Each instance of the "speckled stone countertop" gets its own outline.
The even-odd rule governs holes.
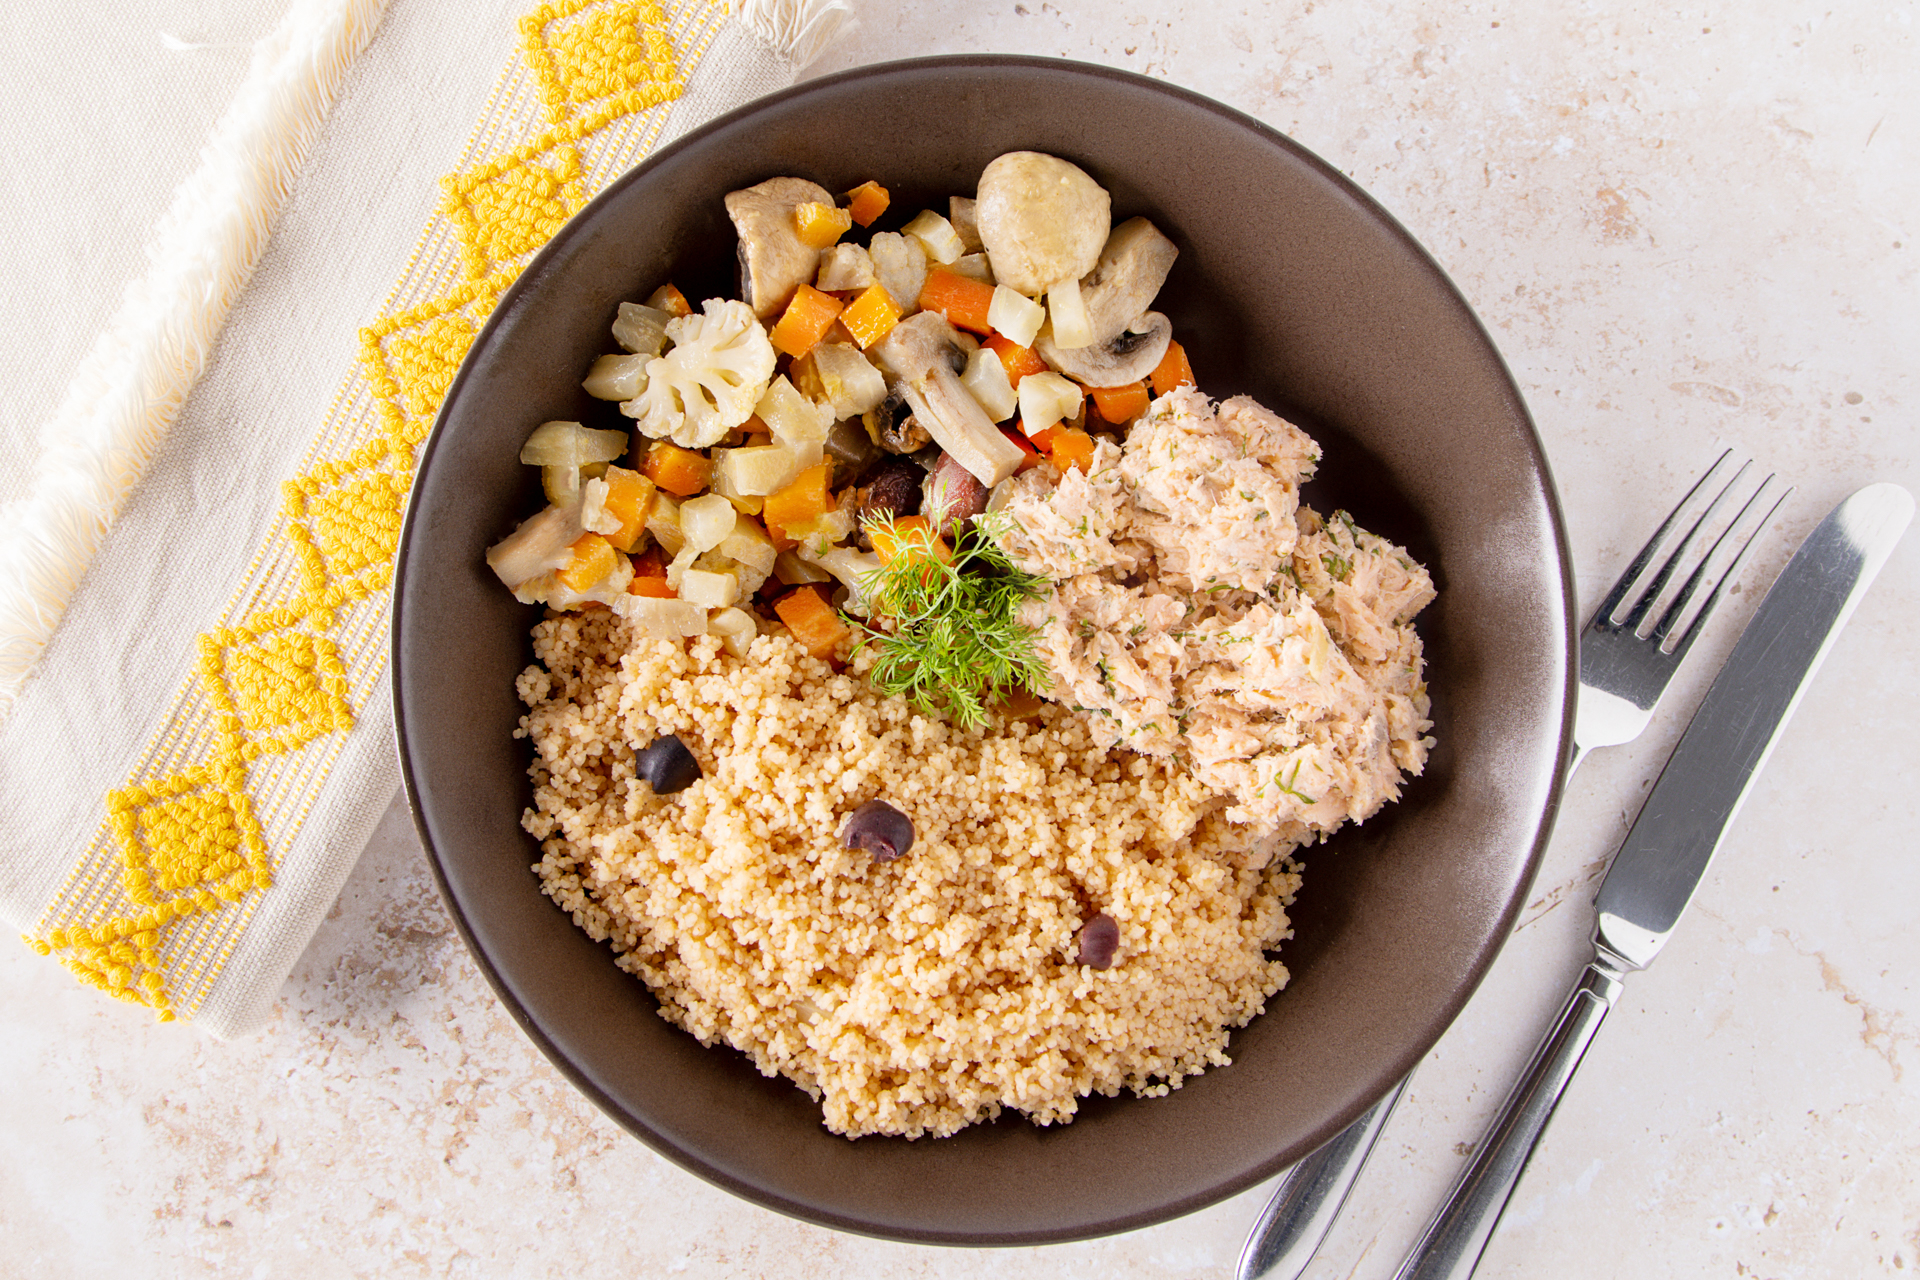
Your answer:
[[[813,74],[901,56],[971,50],[1054,54],[1124,67],[1205,91],[1289,134],[1357,180],[1426,244],[1480,313],[1530,401],[1563,497],[1580,586],[1589,605],[1684,485],[1726,444],[1750,452],[1800,486],[1759,549],[1748,582],[1764,584],[1821,514],[1858,485],[1888,479],[1917,490],[1920,65],[1911,0],[1858,4],[1439,3],[1435,0],[1214,4],[1185,0],[857,0],[859,20]],[[0,1276],[274,1276],[1133,1277],[1187,1280],[1229,1276],[1265,1188],[1151,1230],[1078,1244],[991,1252],[913,1247],[841,1235],[768,1213],[690,1177],[624,1134],[556,1074],[495,1001],[452,929],[402,811],[396,807],[284,990],[274,1024],[255,1039],[225,1045],[100,999],[21,946],[0,951]],[[1912,857],[1920,815],[1920,535],[1908,534],[1810,690],[1683,926],[1656,967],[1628,981],[1479,1269],[1483,1277],[1866,1277],[1920,1270],[1920,1087],[1903,1076],[1920,1058],[1920,861]],[[1574,781],[1520,927],[1464,1015],[1424,1063],[1311,1277],[1387,1277],[1433,1210],[1585,959],[1592,887],[1682,726],[1674,714],[1631,746],[1598,753]],[[1752,589],[1733,599],[1672,695],[1690,707],[1753,605]]]

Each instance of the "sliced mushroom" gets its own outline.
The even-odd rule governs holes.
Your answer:
[[[1093,269],[1109,236],[1111,210],[1109,194],[1081,169],[1067,161],[1042,153],[1023,151],[1004,154],[989,163],[980,177],[974,213],[979,237],[990,259],[995,280],[1031,297],[1039,294],[1059,280],[1081,278]]]
[[[815,183],[794,177],[777,177],[727,195],[724,204],[739,236],[739,258],[742,296],[762,320],[779,315],[790,302],[798,285],[813,280],[822,252],[800,240],[793,213],[800,204],[812,202],[834,204],[833,196]]]
[[[1163,358],[1172,331],[1164,316],[1149,311],[1176,259],[1179,249],[1147,219],[1136,216],[1112,231],[1091,271],[1079,282],[1092,340],[1088,346],[1065,348],[1056,343],[1047,327],[1036,338],[1035,348],[1051,366],[1090,386],[1117,386],[1143,379]]]
[[[917,421],[948,454],[989,488],[1016,470],[1026,454],[1003,434],[960,380],[954,362],[964,369],[967,348],[945,317],[936,312],[920,312],[896,325],[873,350],[885,370],[890,374]]]

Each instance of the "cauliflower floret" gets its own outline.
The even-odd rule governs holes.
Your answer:
[[[647,386],[638,403],[637,428],[648,437],[669,439],[684,448],[706,448],[748,419],[767,387],[776,363],[775,349],[749,306],[737,300],[708,299],[702,313],[676,318],[665,327],[673,347],[647,364]]]

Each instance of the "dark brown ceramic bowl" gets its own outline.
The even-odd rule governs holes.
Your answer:
[[[1350,181],[1285,137],[1204,97],[1133,75],[1079,64],[1007,57],[962,57],[871,67],[801,85],[710,123],[624,177],[561,232],[505,297],[457,376],[422,458],[402,541],[394,614],[394,683],[401,758],[413,813],[457,924],[503,1002],[560,1069],[625,1128],[690,1171],[771,1208],[852,1232],[924,1242],[1006,1244],[1057,1241],[1140,1227],[1188,1212],[1256,1184],[1333,1135],[1418,1061],[1462,1007],[1508,933],[1548,832],[1572,710],[1572,588],[1553,486],[1521,396],[1475,315],[1421,247]],[[621,300],[644,296],[669,275],[693,298],[730,293],[732,239],[721,195],[775,174],[801,174],[837,191],[875,177],[895,193],[885,228],[972,185],[987,160],[1012,149],[1039,149],[1075,160],[1112,191],[1115,219],[1146,213],[1182,248],[1162,301],[1209,395],[1248,393],[1298,418],[1324,445],[1324,465],[1308,496],[1324,511],[1342,505],[1432,566],[1441,592],[1423,618],[1439,747],[1400,804],[1310,853],[1287,959],[1293,982],[1230,1045],[1232,1060],[1162,1099],[1089,1099],[1072,1125],[1041,1129],[1013,1116],[945,1140],[842,1139],[824,1130],[816,1104],[729,1049],[705,1049],[658,1017],[653,997],[541,895],[529,867],[539,854],[517,821],[530,795],[513,677],[530,659],[531,610],[517,605],[484,567],[483,551],[539,505],[537,478],[515,458],[525,434],[543,419],[604,417],[579,386]]]

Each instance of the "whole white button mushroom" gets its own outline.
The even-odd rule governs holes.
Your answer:
[[[1110,231],[1111,210],[1109,193],[1080,168],[1060,158],[1038,152],[1020,151],[1003,154],[987,164],[979,181],[974,212],[979,236],[989,258],[995,280],[1031,297],[1061,281],[1079,279],[1095,266]]]

